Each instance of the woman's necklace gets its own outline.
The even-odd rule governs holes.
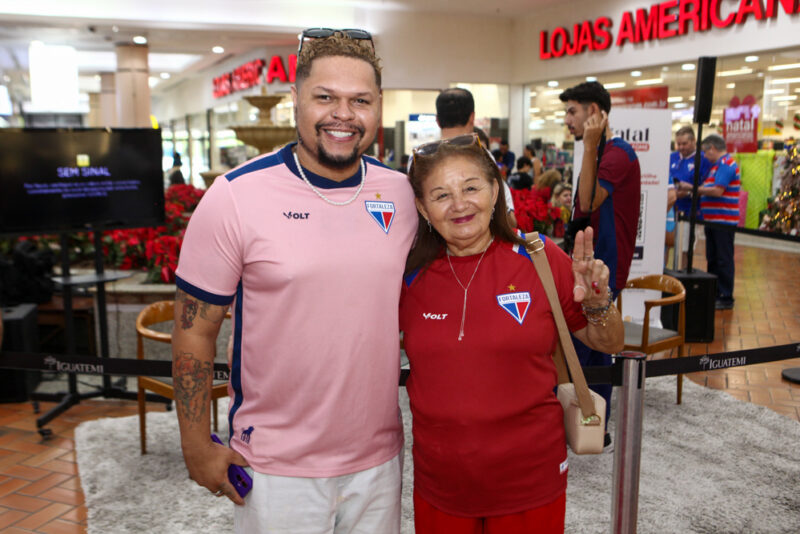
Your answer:
[[[482,260],[493,240],[491,240],[480,256],[474,271],[465,287],[456,274],[450,259],[450,253],[448,249],[446,253],[451,271],[458,284],[464,291],[464,297],[462,311],[462,316],[458,339],[460,342],[464,336],[464,330],[466,309],[468,290],[476,274]]]
[[[362,157],[360,158],[361,176],[361,182],[353,197],[343,202],[334,201],[330,199],[314,186],[307,178],[300,163],[296,152],[293,152],[294,161],[301,177],[310,188],[322,199],[326,202],[332,205],[341,206],[349,205],[351,203],[357,198],[363,188],[365,181],[365,165]]]

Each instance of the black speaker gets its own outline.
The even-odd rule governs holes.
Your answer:
[[[38,352],[38,341],[37,308],[35,304],[20,304],[16,306],[3,308],[3,334],[2,349],[7,351],[22,352]],[[41,378],[41,373],[37,371],[2,369],[0,373],[0,402],[23,402],[27,400],[38,384]]]
[[[698,59],[693,122],[698,124],[702,123],[705,124],[709,122],[711,113],[713,98],[716,61],[717,57],[701,57]]]
[[[717,279],[716,275],[694,269],[690,273],[666,269],[664,273],[677,279],[683,284],[686,291],[685,312],[685,342],[697,342],[708,343],[713,342],[714,338],[716,291]],[[662,324],[666,329],[678,330],[678,317],[679,313],[678,305],[662,306],[661,315]]]

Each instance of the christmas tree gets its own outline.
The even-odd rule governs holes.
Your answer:
[[[777,232],[795,236],[800,235],[800,147],[795,144],[787,147],[787,155],[781,179],[781,186],[779,192],[772,198],[768,199],[767,208],[763,213],[760,229],[766,231]]]

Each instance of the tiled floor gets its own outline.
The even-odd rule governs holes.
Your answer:
[[[137,407],[132,401],[85,401],[49,423],[54,437],[43,443],[36,431],[35,418],[29,403],[0,404],[0,532],[14,534],[31,532],[61,534],[85,532],[87,513],[77,471],[73,437],[75,427],[82,422],[104,417],[134,415]],[[741,246],[736,247],[736,306],[734,310],[717,312],[715,342],[708,344],[690,344],[689,354],[693,355],[800,342],[800,289],[795,275],[800,271],[800,255]],[[790,360],[690,375],[691,379],[706,386],[723,390],[740,399],[762,405],[800,422],[800,385],[781,380],[781,370],[790,367],[800,367],[800,359]],[[696,268],[705,269],[701,241],[695,263]],[[42,411],[53,405],[43,402]],[[153,404],[152,410],[164,409]]]

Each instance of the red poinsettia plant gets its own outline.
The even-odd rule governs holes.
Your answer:
[[[518,227],[524,233],[535,231],[545,234],[551,234],[554,223],[561,218],[561,209],[549,204],[549,188],[542,189],[530,188],[532,189],[511,190]]]
[[[174,283],[179,253],[186,227],[191,215],[205,191],[190,185],[175,184],[169,187],[165,194],[165,225],[154,228],[140,228],[105,231],[102,238],[104,255],[112,265],[122,270],[142,270],[147,272],[147,283]]]

